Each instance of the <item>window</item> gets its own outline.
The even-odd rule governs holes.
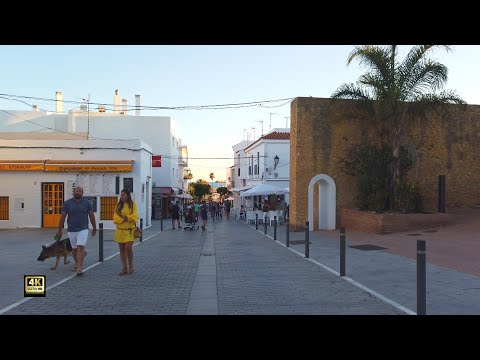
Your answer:
[[[113,217],[116,206],[118,202],[118,198],[116,196],[112,196],[110,197],[100,197],[101,201],[100,208],[101,206],[100,216],[100,220],[113,220]]]
[[[0,196],[0,220],[9,220],[9,197],[5,196]]]

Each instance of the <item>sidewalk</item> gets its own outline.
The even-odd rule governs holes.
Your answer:
[[[97,263],[95,250],[88,247],[96,245],[94,239],[90,239],[86,249],[89,253],[84,277],[77,277],[69,273],[70,265],[60,265],[58,273],[48,270],[50,263],[40,263],[35,266],[35,274],[47,274],[47,296],[43,298],[23,298],[23,292],[6,311],[5,300],[0,296],[3,307],[0,311],[6,314],[239,314],[406,314],[400,310],[280,245],[239,221],[225,219],[208,223],[206,231],[198,230],[190,231],[166,229],[160,233],[158,221],[150,228],[145,230],[144,241],[134,245],[135,273],[131,275],[117,276],[121,264],[115,249],[116,244],[110,242],[103,263]],[[18,256],[17,263],[29,264],[35,261],[34,250],[40,248],[33,238],[25,239],[22,253],[16,251],[16,243],[3,241],[5,232],[0,232],[3,250],[12,259]],[[13,279],[0,275],[1,279],[23,290],[19,276]],[[18,275],[28,274],[32,267],[24,265]]]
[[[419,231],[381,235],[346,231],[346,275],[350,278],[416,313],[416,239],[426,240],[427,262],[427,314],[480,314],[480,278],[478,274],[480,247],[478,236],[480,229],[480,210],[476,209],[457,211],[458,219],[454,225]],[[339,273],[339,230],[310,232],[310,258],[315,260]],[[352,245],[376,245],[386,249],[368,251],[351,248]],[[277,240],[285,246],[286,240],[286,229],[283,225],[278,227]],[[290,232],[290,240],[305,240],[305,232]],[[303,256],[305,252],[305,241],[300,245],[291,245],[291,248],[297,251]],[[268,236],[273,237],[273,228],[267,226]],[[259,224],[259,231],[264,232],[263,224]]]

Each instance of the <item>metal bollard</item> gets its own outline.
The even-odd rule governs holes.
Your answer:
[[[309,223],[308,220],[305,224],[305,258],[309,258]]]
[[[104,243],[103,242],[103,223],[99,223],[99,262],[103,262],[103,252],[104,254],[103,247]]]
[[[417,315],[426,315],[426,244],[424,240],[417,240]]]
[[[139,241],[142,242],[143,240],[143,218],[141,218],[140,221],[140,228],[142,231],[141,237],[140,237]]]
[[[345,228],[341,226],[340,231],[340,276],[345,276],[346,271],[345,270],[346,264],[345,260],[347,259],[345,257],[346,253],[346,249],[345,232]]]
[[[162,232],[163,230],[163,215],[160,215],[160,226]]]
[[[264,234],[267,235],[267,225],[266,218],[265,216],[263,222],[264,220]]]
[[[286,219],[286,247],[289,247],[290,246],[289,235],[289,219]]]
[[[278,217],[274,216],[274,240],[277,240],[277,218]]]
[[[258,230],[258,214],[255,214],[256,217],[255,222],[255,229]]]

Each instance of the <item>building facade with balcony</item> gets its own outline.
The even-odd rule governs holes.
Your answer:
[[[234,195],[234,207],[238,207],[246,201],[239,196],[241,192],[249,189],[256,185],[264,183],[281,188],[288,187],[290,182],[289,164],[290,160],[290,129],[286,128],[275,128],[270,131],[258,139],[254,142],[242,142],[236,145],[236,156],[241,155],[234,163],[235,180],[235,184],[232,188]],[[261,197],[256,197],[255,201],[258,203],[262,201]],[[288,194],[284,198],[288,202]]]

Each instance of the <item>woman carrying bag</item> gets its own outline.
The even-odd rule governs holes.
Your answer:
[[[120,253],[120,257],[122,265],[122,270],[118,275],[132,274],[134,272],[133,257],[133,244],[135,240],[134,232],[138,218],[138,211],[137,204],[133,202],[129,190],[123,189],[121,192],[120,199],[115,209],[113,221],[116,226],[116,230],[114,235],[114,239],[119,245]],[[128,261],[128,269],[127,266],[127,259]]]

